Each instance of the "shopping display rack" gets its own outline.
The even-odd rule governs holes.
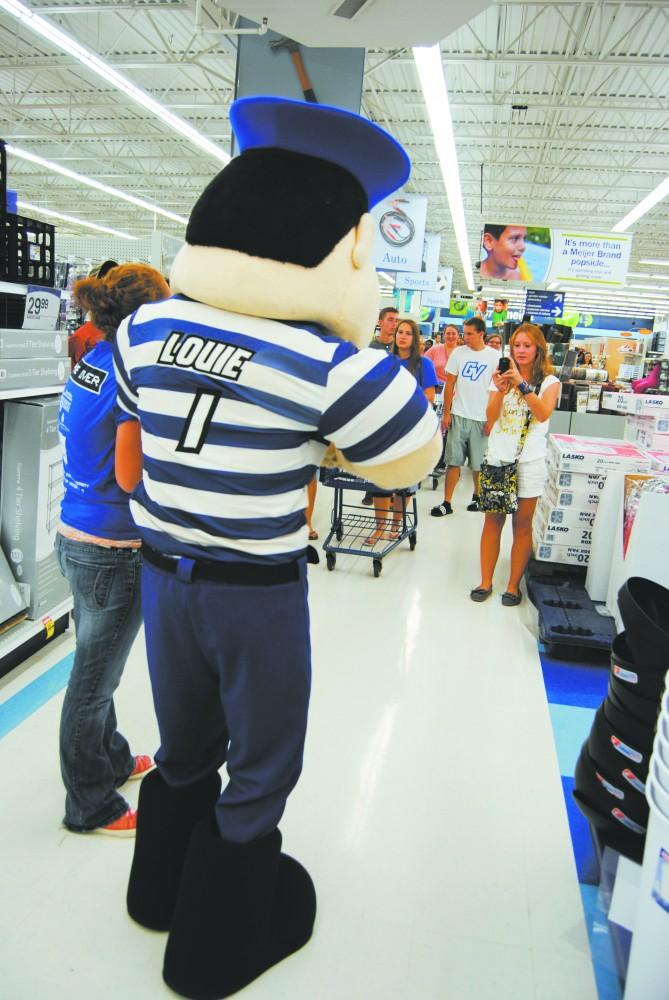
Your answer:
[[[405,540],[409,540],[409,546],[412,552],[417,543],[417,504],[414,490],[407,489],[384,492],[371,483],[340,470],[328,470],[321,473],[321,484],[332,488],[334,492],[330,531],[322,546],[326,554],[326,564],[329,571],[335,570],[337,554],[347,554],[371,558],[375,578],[381,574],[382,560]],[[373,509],[359,504],[345,503],[344,492],[369,493],[390,497],[394,495],[402,498],[402,508],[399,523],[395,525],[392,509],[379,524]],[[364,544],[377,528],[382,528],[382,537],[370,545]],[[390,537],[395,530],[399,531],[396,537]]]

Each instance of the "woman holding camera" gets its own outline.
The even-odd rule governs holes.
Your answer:
[[[509,580],[501,601],[504,606],[517,606],[521,601],[520,582],[531,553],[532,543],[532,521],[537,501],[543,492],[546,479],[546,441],[549,419],[557,404],[559,393],[559,381],[551,372],[546,342],[540,328],[533,323],[523,323],[510,338],[511,355],[506,370],[505,359],[500,359],[500,366],[493,375],[486,417],[491,431],[488,441],[486,461],[489,466],[500,468],[517,462],[517,510],[512,514],[513,534]],[[472,601],[484,602],[492,592],[493,577],[499,554],[501,537],[506,518],[504,513],[486,512],[480,546],[481,582],[470,594]],[[482,492],[481,508],[485,510],[487,501]]]

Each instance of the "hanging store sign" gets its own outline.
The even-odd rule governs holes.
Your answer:
[[[423,306],[442,308],[449,308],[451,304],[451,292],[453,280],[453,268],[447,267],[440,271],[433,289],[422,293],[422,302]]]
[[[494,224],[486,223],[482,235],[479,271],[481,279],[535,283],[557,281],[588,283],[613,287],[625,285],[626,281],[633,236],[625,234],[603,233],[513,224]]]
[[[376,224],[376,239],[374,249],[374,265],[379,270],[421,272],[427,211],[427,197],[418,195],[395,194],[377,204],[371,212]]]
[[[424,241],[421,268],[418,272],[397,272],[395,287],[399,289],[407,289],[425,291],[431,291],[436,289],[438,275],[441,237],[433,234],[425,234]]]
[[[527,289],[526,293],[524,313],[529,315],[536,321],[554,320],[563,316],[565,293],[539,290],[535,289]]]

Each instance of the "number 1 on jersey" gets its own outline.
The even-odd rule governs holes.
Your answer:
[[[199,453],[203,446],[217,406],[220,396],[219,394],[198,392],[195,397],[185,422],[183,430],[176,450],[181,452],[194,453]]]

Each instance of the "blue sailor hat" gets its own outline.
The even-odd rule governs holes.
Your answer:
[[[253,148],[277,148],[320,158],[338,165],[355,177],[367,194],[370,208],[403,185],[409,177],[412,163],[403,148],[390,134],[361,116],[337,107],[268,96],[257,96],[238,99],[230,106],[230,121],[242,153]]]

